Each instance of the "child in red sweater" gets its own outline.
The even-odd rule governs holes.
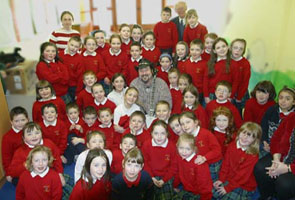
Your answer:
[[[186,87],[183,92],[183,99],[181,109],[182,107],[182,111],[189,111],[193,112],[200,121],[200,124],[202,128],[208,128],[209,120],[207,114],[205,110],[199,102],[199,96],[197,88],[192,85]]]
[[[261,82],[257,83],[255,87],[251,93],[251,97],[248,101],[247,99],[244,112],[244,120],[245,122],[249,121],[254,122],[260,124],[263,117],[268,108],[274,105],[275,103],[274,98],[275,100],[276,94],[275,88],[271,81],[259,81]]]
[[[211,56],[212,47],[215,40],[216,39],[218,38],[217,34],[213,33],[207,33],[204,37],[205,41],[204,42],[204,49],[205,47],[204,51],[201,56],[202,58],[202,60],[209,61],[209,60]]]
[[[121,47],[122,51],[126,53],[128,56],[129,58],[130,54],[130,47],[132,43],[132,41],[130,37],[131,35],[131,30],[128,24],[123,23],[123,24],[120,25],[119,30],[119,34],[121,38],[122,43]]]
[[[227,148],[230,142],[231,142],[236,138],[235,133],[235,129],[233,117],[232,113],[228,108],[221,106],[214,110],[210,119],[210,122],[209,129],[216,137],[221,147],[223,158],[224,156]]]
[[[178,81],[178,86],[181,92],[183,93],[184,89],[188,86],[192,84],[192,77],[188,74],[184,73],[180,75]]]
[[[168,73],[169,71],[172,67],[172,57],[167,53],[162,53],[159,59],[159,61],[160,65],[156,67],[158,71],[157,73],[157,77],[162,79],[163,80],[167,83],[168,86],[169,84],[168,77]]]
[[[1,148],[2,152],[2,162],[4,170],[7,173],[8,168],[12,160],[15,151],[21,146],[22,142],[22,137],[23,133],[22,129],[23,129],[25,125],[29,120],[27,111],[22,107],[19,106],[12,108],[10,112],[11,128],[7,133],[5,133],[2,139],[2,144]],[[10,182],[12,181],[12,177],[6,174],[6,180]]]
[[[38,122],[39,122],[43,121],[41,109],[42,106],[48,103],[52,103],[55,104],[58,110],[58,114],[60,118],[61,119],[65,120],[66,118],[66,113],[65,108],[66,106],[63,100],[59,97],[55,96],[55,92],[52,86],[48,81],[44,80],[40,80],[36,85],[36,100],[33,104],[32,113],[33,121]]]
[[[180,73],[185,73],[185,62],[186,62],[188,58],[189,52],[188,44],[187,43],[183,41],[179,41],[176,46],[176,53],[174,57],[174,61],[173,65],[179,69]]]
[[[89,151],[86,158],[81,177],[74,187],[70,196],[69,200],[92,199],[97,199],[98,197],[102,200],[109,200],[111,191],[110,172],[110,166],[108,158],[104,151],[96,148]]]
[[[172,115],[174,113],[180,114],[181,112],[182,94],[178,86],[178,81],[180,74],[179,70],[178,69],[174,67],[175,68],[171,68],[168,73],[169,86],[172,99],[172,107],[171,111]]]
[[[197,159],[199,155],[198,148],[196,147],[195,140],[194,136],[186,133],[184,134],[180,136],[177,143],[178,155],[176,156],[177,166],[177,172],[173,183],[174,189],[177,193],[174,199],[193,199],[210,200],[212,196],[212,182],[208,165],[206,162],[197,165],[193,162]],[[180,182],[183,186],[183,190],[176,188]]]
[[[234,122],[236,127],[239,128],[242,124],[243,123],[240,115],[239,112],[235,106],[229,101],[229,97],[231,96],[231,84],[226,81],[219,81],[216,86],[215,95],[217,99],[213,100],[208,103],[206,107],[206,111],[208,115],[209,119],[210,119],[214,110],[221,106],[227,107],[232,113],[234,117]]]
[[[42,131],[44,139],[45,138],[49,139],[56,144],[59,149],[61,157],[63,163],[67,163],[67,161],[63,154],[67,146],[67,141],[68,131],[64,122],[58,118],[56,106],[52,103],[50,103],[42,106],[41,111],[42,109],[42,114],[43,120],[40,124]]]
[[[84,140],[85,141],[87,136],[91,131],[98,130],[99,121],[96,119],[98,118],[96,109],[92,106],[87,106],[83,111],[83,119],[84,121],[83,126],[82,126],[85,137]]]
[[[172,114],[169,118],[168,122],[170,129],[171,131],[171,129],[173,130],[169,133],[175,135],[173,142],[175,142],[176,143],[180,135],[182,135],[184,132],[181,127],[180,123],[179,122],[179,116],[181,115],[177,114]]]
[[[139,64],[139,62],[142,58],[141,53],[142,55],[142,49],[140,43],[136,42],[133,42],[130,46],[130,51],[131,57],[128,62],[127,71],[127,75],[126,79],[127,81],[127,85],[131,85],[130,84],[134,79],[138,77],[138,73],[136,69]]]
[[[228,147],[226,154],[221,167],[218,180],[214,182],[213,187],[214,185],[213,195],[215,198],[230,199],[251,199],[251,197],[254,193],[256,188],[256,183],[253,171],[254,167],[258,160],[259,149],[259,145],[262,133],[261,127],[257,123],[247,122],[240,128],[237,134],[237,139],[231,143]]]
[[[54,158],[52,155],[51,151],[48,147],[40,145],[42,146],[37,146],[31,150],[26,161],[26,171],[24,171],[20,177],[18,184],[16,188],[16,200],[36,199],[55,200],[60,200],[62,197],[62,186],[60,178],[57,172],[51,168]]]
[[[183,41],[187,42],[187,44],[190,44],[192,40],[196,39],[200,39],[203,43],[204,41],[204,37],[208,32],[206,26],[198,22],[198,15],[195,9],[191,9],[187,11],[185,19],[186,19],[186,24],[187,24],[184,30],[183,37]]]
[[[172,178],[174,175],[176,168],[176,162],[175,158],[176,154],[176,148],[175,143],[168,139],[169,132],[168,131],[168,126],[163,120],[159,120],[153,124],[151,131],[152,139],[145,141],[142,150],[145,160],[145,164],[144,168],[151,176],[155,186],[154,191],[155,199],[172,199],[173,195]]]
[[[142,36],[143,34],[143,30],[141,26],[137,24],[134,24],[131,29],[131,36],[132,42],[137,42],[141,43]]]
[[[109,50],[110,46],[108,42],[107,44],[105,40],[106,36],[106,35],[105,31],[101,30],[95,30],[92,34],[92,35],[96,40],[97,44],[96,53],[100,54],[100,56],[102,52],[105,51]]]
[[[83,111],[84,108],[92,104],[92,103],[94,99],[92,95],[91,90],[92,86],[97,82],[97,78],[95,73],[92,71],[85,71],[83,75],[83,82],[85,86],[85,88],[77,95],[77,99],[76,102],[80,109],[80,111]]]
[[[55,44],[49,42],[45,42],[41,45],[40,50],[40,58],[39,62],[36,67],[36,73],[39,80],[46,80],[51,83],[55,91],[57,96],[62,98],[65,102],[65,103],[69,103],[71,99],[69,95],[68,96],[69,78],[69,73],[67,68],[59,59],[57,53],[57,48]]]
[[[158,64],[159,58],[161,54],[161,52],[159,48],[155,46],[155,39],[156,41],[155,35],[152,31],[148,31],[143,35],[142,39],[143,37],[142,43],[143,41],[142,50],[142,54],[143,58],[145,58],[154,64],[154,66],[157,66]]]
[[[178,33],[177,28],[175,24],[169,20],[171,16],[171,8],[167,7],[162,8],[161,17],[161,21],[156,24],[153,31],[154,31],[155,36],[156,40],[156,45],[159,49],[160,48],[161,53],[165,52],[171,55],[172,55],[172,52],[175,52],[175,47],[178,41]]]
[[[179,119],[180,121],[181,126],[184,132],[193,135],[195,138],[195,142],[198,149],[199,154],[194,162],[199,165],[204,163],[205,162],[209,163],[211,177],[213,181],[217,180],[218,176],[219,169],[221,164],[222,155],[221,152],[221,148],[216,138],[211,132],[206,129],[200,127],[199,121],[196,117],[194,113],[186,111],[181,114]]]

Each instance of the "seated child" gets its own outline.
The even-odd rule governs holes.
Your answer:
[[[83,128],[84,136],[84,140],[85,140],[89,132],[96,130],[98,130],[98,127],[99,123],[97,119],[98,118],[97,113],[94,107],[90,106],[87,106],[83,111],[83,120],[84,122],[82,128]]]
[[[106,43],[105,39],[106,35],[105,31],[101,30],[96,30],[92,32],[92,36],[96,39],[97,44],[96,53],[100,54],[100,56],[103,51],[108,51],[110,47],[109,43]]]
[[[128,61],[126,77],[127,83],[129,86],[130,84],[134,79],[138,77],[138,73],[136,69],[139,64],[139,62],[142,58],[141,53],[142,55],[142,49],[140,43],[136,42],[133,42],[130,47],[130,51],[131,57]]]
[[[29,154],[25,164],[27,170],[22,173],[19,179],[16,189],[16,200],[31,199],[46,199],[50,200],[55,199],[62,199],[62,186],[60,178],[57,172],[51,168],[54,158],[52,155],[51,151],[47,146],[38,145],[32,149]]]
[[[177,114],[173,114],[169,117],[168,124],[170,128],[171,130],[172,128],[172,132],[170,132],[170,134],[174,134],[176,136],[169,138],[175,143],[176,143],[180,135],[181,135],[185,132],[182,129],[182,128],[179,122],[179,116],[181,115]]]
[[[142,54],[143,58],[147,59],[148,60],[154,64],[155,67],[158,64],[159,58],[161,54],[161,52],[159,48],[155,46],[155,36],[153,32],[151,31],[147,31],[143,36]]]
[[[169,71],[172,67],[172,59],[171,55],[170,55],[167,53],[162,53],[160,56],[159,61],[160,65],[156,67],[158,69],[157,76],[159,78],[160,78],[165,81],[168,86],[169,84],[168,77],[168,73]]]
[[[180,75],[179,71],[178,69],[174,67],[175,68],[171,68],[168,73],[168,77],[170,89],[170,91],[172,99],[172,106],[171,113],[174,114],[174,113],[179,114],[181,113],[182,94],[183,93],[179,90],[178,83],[178,79]]]
[[[14,153],[22,144],[23,129],[25,125],[29,120],[27,111],[22,107],[19,106],[12,108],[10,112],[11,128],[8,132],[3,135],[2,142],[2,148],[1,146],[2,154],[2,162],[4,170],[7,173],[8,168],[11,163]],[[6,177],[7,181],[11,182],[12,178],[13,177],[6,175]]]
[[[124,158],[122,165],[123,165],[123,172],[119,173],[112,181],[112,193],[111,195],[113,200],[117,200],[122,199],[122,200],[131,199],[141,200],[148,199],[152,199],[153,195],[153,182],[150,176],[147,172],[142,169],[144,165],[144,161],[143,156],[141,152],[138,148],[134,147],[135,148],[130,149]]]
[[[124,103],[124,96],[126,91],[128,87],[126,87],[126,80],[124,75],[120,73],[115,73],[111,80],[113,89],[112,90],[107,96],[108,99],[116,104],[116,106],[120,105],[120,104]]]

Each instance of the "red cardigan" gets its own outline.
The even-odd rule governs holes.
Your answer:
[[[199,24],[195,28],[191,28],[188,24],[185,28],[183,34],[183,41],[184,41],[190,46],[191,41],[195,39],[200,39],[203,43],[204,41],[204,37],[208,32],[207,27],[201,24],[202,23],[197,23]]]

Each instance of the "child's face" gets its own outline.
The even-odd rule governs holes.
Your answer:
[[[26,123],[28,122],[28,118],[23,114],[19,114],[14,116],[12,121],[11,122],[11,123],[14,128],[18,130],[22,130]]]
[[[105,146],[103,138],[99,135],[96,135],[92,136],[87,144],[87,147],[90,149],[98,148],[100,149],[104,149],[104,145]]]
[[[98,46],[103,46],[105,43],[105,37],[104,33],[100,32],[99,32],[94,35],[94,36],[96,40]]]
[[[138,175],[142,169],[143,167],[143,165],[141,164],[126,161],[123,167],[124,171],[124,174],[127,179],[127,180],[131,181],[135,181],[137,179]]]
[[[44,116],[42,116],[45,121],[50,122],[54,122],[57,118],[57,114],[56,110],[52,107],[46,107],[44,110],[43,115]]]
[[[139,42],[141,38],[142,34],[141,30],[138,28],[134,28],[132,31],[131,36],[135,42],[136,41]]]
[[[95,84],[97,80],[96,76],[95,76],[91,74],[84,76],[83,81],[83,82],[87,87],[91,87]]]
[[[105,92],[102,86],[100,85],[98,86],[96,86],[92,88],[93,92],[92,91],[92,96],[94,97],[96,101],[101,102],[105,99]]]
[[[169,83],[173,86],[176,87],[178,82],[178,74],[175,72],[171,72],[173,73],[169,73],[168,76]]]
[[[198,18],[194,15],[190,15],[192,16],[189,16],[187,20],[188,20],[188,24],[193,27],[194,26],[195,26],[198,21]]]
[[[40,151],[35,153],[34,153],[32,157],[32,164],[33,170],[36,174],[40,174],[44,172],[48,166],[48,156],[46,152]]]
[[[44,50],[43,55],[44,59],[48,60],[49,61],[53,61],[55,59],[57,51],[56,53],[56,50],[54,46],[47,46]]]
[[[258,90],[256,92],[256,99],[258,103],[258,104],[263,105],[266,103],[267,103],[267,102],[269,98],[269,94],[267,91],[266,93]]]
[[[97,118],[98,117],[94,114],[85,114],[85,116],[83,118],[85,122],[89,127],[93,125],[95,122]]]
[[[290,110],[295,104],[295,100],[292,95],[289,92],[283,91],[279,94],[278,101],[279,106],[283,112],[286,112]]]
[[[166,142],[168,133],[167,133],[166,129],[162,126],[158,125],[159,126],[155,126],[153,130],[152,134],[151,134],[154,141],[157,145],[162,145]]]
[[[179,119],[176,119],[169,124],[169,125],[175,134],[179,135],[183,134],[183,131],[178,120]]]
[[[231,50],[232,52],[232,57],[237,59],[241,57],[243,54],[245,48],[245,44],[244,43],[240,41],[236,41],[232,46]]]
[[[67,113],[67,115],[72,121],[76,121],[77,120],[79,116],[79,112],[77,108],[70,108]]]
[[[240,144],[242,148],[246,148],[254,142],[255,138],[254,138],[252,133],[251,133],[246,130],[245,130],[239,134],[238,139]]]
[[[163,11],[161,14],[161,21],[164,23],[168,23],[171,16],[172,15],[168,12]]]
[[[226,43],[222,41],[220,41],[216,43],[215,48],[213,51],[215,52],[213,53],[216,53],[218,58],[226,58],[228,50],[228,47]]]
[[[220,114],[222,115],[218,115],[215,120],[216,128],[217,126],[220,130],[225,131],[229,124],[229,120],[227,116]]]
[[[130,129],[136,132],[143,128],[145,124],[145,123],[142,117],[138,116],[133,116],[130,120],[129,125]]]
[[[138,59],[140,56],[142,52],[141,48],[138,46],[131,46],[130,51],[130,53],[133,59]]]
[[[120,32],[120,35],[123,40],[128,40],[130,37],[130,28],[126,26],[122,28]]]
[[[129,138],[125,138],[120,145],[120,149],[121,149],[124,155],[126,155],[126,154],[131,148],[135,147],[135,141],[133,139]]]
[[[144,39],[143,41],[145,46],[148,48],[152,48],[154,46],[155,38],[154,39],[153,35],[147,35]]]
[[[97,46],[96,41],[92,39],[88,39],[85,45],[85,46],[87,52],[92,53],[96,50]]]
[[[71,28],[73,23],[73,19],[71,15],[70,14],[67,14],[63,15],[63,16],[61,20],[62,24],[62,26],[66,29],[70,29]]]
[[[167,121],[170,116],[171,111],[170,110],[168,106],[163,104],[160,104],[156,106],[156,117],[161,120]]]
[[[206,50],[208,51],[206,52],[211,52],[214,41],[215,40],[209,37],[208,36],[205,40],[205,41],[204,45]]]
[[[117,92],[121,92],[124,88],[125,83],[124,79],[120,76],[116,78],[113,82],[113,86]]]
[[[137,101],[138,95],[137,91],[136,91],[132,89],[128,91],[124,96],[124,100],[125,104],[129,105],[130,106],[131,106]]]
[[[111,51],[114,53],[118,53],[120,50],[121,46],[121,42],[119,38],[113,38],[110,45],[111,45]]]
[[[182,44],[177,44],[176,49],[176,53],[179,58],[184,58],[186,54],[186,46]]]
[[[172,62],[168,57],[164,57],[160,59],[160,63],[161,67],[165,70],[169,69],[170,65],[171,67]]]
[[[80,42],[74,41],[76,40],[72,40],[68,42],[68,49],[71,54],[73,54],[77,53],[77,52],[79,49],[81,45]]]
[[[193,106],[197,100],[195,95],[194,95],[189,91],[187,91],[184,95],[184,103],[188,105],[189,106]]]
[[[27,131],[24,132],[24,136],[23,138],[24,142],[32,146],[36,146],[36,145],[40,144],[42,138],[42,134],[40,130],[37,130],[35,127],[33,130],[29,132]]]
[[[92,177],[98,180],[100,180],[104,175],[106,171],[107,167],[107,163],[104,157],[100,156],[96,157],[92,160],[92,161],[90,165],[90,173]]]
[[[195,59],[196,59],[200,57],[203,52],[203,48],[202,50],[201,47],[198,45],[191,45],[190,48],[190,54],[194,60]]]
[[[216,88],[216,89],[215,93],[216,97],[219,101],[223,101],[228,99],[229,98],[231,94],[226,86],[220,85]]]
[[[179,81],[178,86],[181,92],[183,92],[185,88],[189,85],[188,81],[186,79],[180,78]]]
[[[181,126],[183,131],[187,133],[191,134],[197,129],[198,125],[198,121],[196,120],[194,120],[185,116],[184,116],[180,118],[180,124]]]
[[[38,90],[38,92],[42,99],[47,100],[51,98],[52,96],[52,92],[50,87],[44,87],[46,88],[42,88]]]
[[[180,155],[182,159],[184,159],[188,158],[195,152],[194,150],[188,142],[182,141],[178,144],[178,146],[177,147],[179,155]]]
[[[105,125],[109,125],[111,123],[112,119],[112,114],[108,111],[102,111],[101,113],[100,111],[99,120],[100,122]]]

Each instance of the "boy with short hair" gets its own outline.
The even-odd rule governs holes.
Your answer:
[[[123,161],[123,171],[115,177],[112,181],[112,199],[135,199],[139,200],[148,199],[152,199],[153,195],[153,182],[150,176],[146,171],[142,170],[144,165],[144,160],[143,156],[141,152],[138,148],[134,147],[135,148],[130,149],[126,155]]]
[[[181,112],[182,96],[182,94],[180,90],[179,91],[178,83],[178,79],[180,75],[180,73],[178,69],[177,68],[173,68],[169,70],[168,74],[168,78],[170,85],[169,84],[170,90],[170,91],[172,99],[172,107],[171,114],[176,114],[174,113],[180,114]]]
[[[12,160],[14,152],[21,146],[22,142],[22,134],[23,136],[22,130],[26,123],[29,121],[28,114],[25,108],[18,106],[11,109],[10,114],[11,129],[7,132],[4,135],[2,139],[2,160],[4,171],[7,172],[7,170]],[[6,179],[11,182],[12,178],[6,175]]]
[[[139,64],[139,62],[142,58],[142,51],[141,46],[139,42],[133,42],[130,47],[130,51],[131,57],[128,62],[127,69],[126,78],[128,86],[134,79],[138,77],[138,73],[136,69],[136,68]]]
[[[217,99],[213,100],[208,103],[206,107],[206,111],[208,115],[209,119],[210,119],[212,114],[215,109],[221,106],[227,107],[232,113],[234,118],[235,125],[238,129],[243,124],[242,120],[238,110],[237,109],[229,100],[229,99],[231,95],[231,90],[232,88],[230,83],[226,81],[221,81],[216,84],[216,86],[215,95]]]
[[[94,107],[92,106],[87,106],[83,111],[83,118],[84,122],[82,127],[84,132],[85,138],[84,138],[85,140],[87,136],[90,131],[98,130],[98,127],[99,123],[97,119],[97,113]]]
[[[94,99],[91,103],[90,105],[94,107],[95,108],[97,112],[102,108],[107,107],[105,108],[110,108],[112,113],[114,113],[114,109],[116,108],[116,104],[114,103],[106,97],[104,88],[103,88],[102,84],[98,83],[95,83],[91,88],[91,92]]]
[[[156,24],[153,30],[156,38],[156,45],[159,49],[160,48],[161,53],[165,52],[170,54],[171,56],[173,51],[175,51],[175,47],[178,41],[178,33],[177,28],[175,24],[169,20],[171,16],[171,10],[169,7],[165,7],[162,9],[161,16],[161,21]]]

